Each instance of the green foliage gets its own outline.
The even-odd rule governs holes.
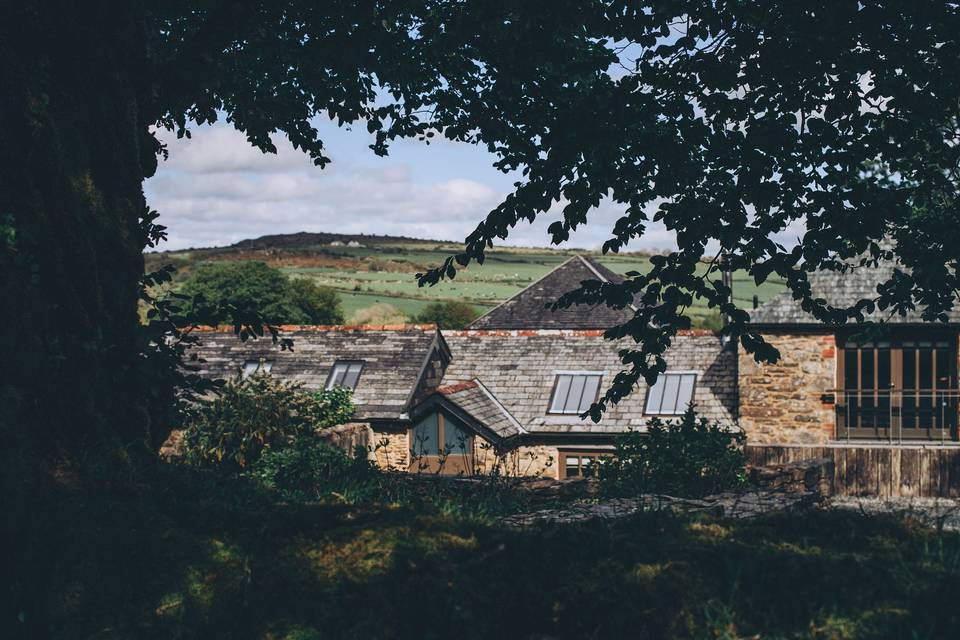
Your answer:
[[[342,387],[317,392],[305,391],[300,384],[281,381],[268,375],[255,374],[245,379],[228,382],[214,399],[201,401],[188,418],[184,432],[184,447],[187,460],[201,466],[214,466],[237,472],[257,462],[263,452],[272,448],[281,448],[298,438],[311,435],[318,429],[344,423],[353,415],[353,408],[350,390]]]
[[[253,480],[279,498],[292,503],[317,502],[343,503],[360,506],[391,505],[412,509],[420,513],[438,513],[465,519],[486,521],[529,508],[530,500],[527,492],[518,490],[516,478],[505,477],[497,470],[467,478],[383,470],[367,457],[368,451],[360,446],[351,455],[316,438],[310,433],[286,440],[265,450],[256,462],[243,473],[244,477]]]
[[[466,327],[477,318],[478,314],[474,307],[467,303],[459,301],[444,301],[429,304],[416,318],[416,322],[427,324],[436,324],[442,329],[462,329]]]
[[[283,499],[291,501],[306,501],[319,500],[334,494],[351,503],[380,498],[376,490],[381,484],[383,474],[367,457],[366,449],[360,448],[351,457],[343,451],[318,440],[312,433],[297,437],[280,447],[274,447],[264,452],[247,474]]]
[[[335,291],[318,286],[310,280],[301,278],[290,279],[279,270],[257,261],[202,262],[183,285],[179,293],[194,301],[191,313],[198,315],[216,315],[218,310],[228,307],[232,307],[247,313],[255,311],[262,315],[268,322],[279,324],[338,324],[344,321],[339,299]]]
[[[647,433],[631,432],[617,438],[615,456],[599,465],[599,476],[603,488],[608,494],[617,495],[664,494],[682,497],[701,497],[743,485],[746,481],[746,458],[742,450],[745,437],[741,432],[732,432],[717,423],[710,424],[707,419],[697,415],[691,406],[677,421],[665,422],[655,417],[649,422]]]
[[[343,324],[344,316],[339,295],[331,288],[318,286],[312,279],[304,278],[290,278],[288,285],[288,300],[290,304],[301,312],[306,324]]]
[[[652,640],[738,638],[843,640],[957,637],[960,626],[955,597],[960,587],[960,535],[893,518],[829,511],[741,520],[648,513],[634,517],[519,530],[418,508],[275,503],[239,498],[251,483],[179,465],[166,465],[139,491],[61,491],[41,495],[22,516],[36,521],[43,534],[15,546],[10,562],[21,563],[21,549],[31,549],[33,559],[11,584],[3,638],[23,638],[24,625],[53,640],[100,637],[161,639],[321,637],[327,639],[459,638],[643,638]]]

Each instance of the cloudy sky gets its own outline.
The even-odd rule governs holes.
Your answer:
[[[328,125],[320,130],[333,162],[322,170],[312,165],[305,155],[293,149],[284,139],[275,140],[279,154],[263,154],[249,145],[229,124],[220,123],[193,130],[191,139],[178,140],[174,134],[161,132],[171,155],[146,184],[147,202],[161,214],[160,222],[168,227],[169,241],[159,248],[168,250],[223,245],[267,234],[299,231],[392,234],[443,240],[462,240],[511,189],[515,176],[504,175],[492,168],[493,157],[481,148],[441,140],[428,145],[414,141],[395,142],[388,157],[379,159],[367,147],[370,140],[365,128],[347,130]],[[591,216],[591,223],[574,234],[567,246],[596,248],[606,239],[618,211],[611,205],[602,206]],[[546,228],[557,216],[545,216],[534,225],[518,225],[507,244],[530,246],[549,246]],[[667,248],[674,246],[672,235],[660,226],[629,249]]]

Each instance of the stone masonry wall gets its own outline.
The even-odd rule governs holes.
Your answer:
[[[516,448],[516,474],[523,476],[540,476],[557,479],[559,472],[559,452],[556,446],[534,445],[527,445]]]
[[[376,463],[380,468],[407,471],[409,463],[409,444],[408,433],[406,429],[400,430],[390,429],[392,430],[374,430],[371,455]]]
[[[747,444],[823,444],[835,436],[834,404],[824,402],[823,394],[836,387],[836,346],[833,334],[815,333],[796,334],[776,333],[763,333],[764,338],[778,348],[782,359],[775,365],[760,365],[741,346],[739,356],[739,386],[740,424],[747,436]]]

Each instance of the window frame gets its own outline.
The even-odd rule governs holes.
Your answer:
[[[334,377],[338,367],[342,365],[347,367],[344,376],[344,381],[349,373],[350,367],[354,365],[360,365],[360,370],[357,372],[356,381],[352,387],[347,387],[354,392],[359,384],[359,381],[365,369],[365,360],[336,360],[331,367],[324,388],[327,392],[331,390],[337,385],[333,384]],[[342,384],[338,386],[348,386]]]
[[[578,416],[588,410],[590,405],[596,402],[599,398],[603,382],[605,371],[569,370],[557,370],[553,372],[554,378],[548,402],[546,414],[556,416],[569,416],[574,415]],[[561,376],[571,377],[571,386],[573,382],[572,378],[579,377],[587,378],[592,377],[597,377],[597,386],[592,399],[586,409],[582,411],[578,409],[574,411],[554,410],[556,395],[560,382]],[[581,404],[583,399],[583,391],[581,391]]]
[[[667,416],[672,417],[681,416],[694,401],[700,376],[699,371],[689,370],[669,370],[663,372],[658,376],[657,383],[663,380],[665,385],[664,376],[679,376],[677,377],[689,376],[693,376],[693,383],[689,402],[681,409],[675,406],[674,412],[663,412],[665,411],[653,412],[649,411],[650,394],[656,385],[648,385],[644,396],[643,417],[656,417]],[[663,400],[661,395],[660,407],[663,407]],[[678,387],[678,393],[677,400],[679,400],[679,384]]]
[[[596,470],[586,476],[582,473],[583,466],[579,461],[586,457],[596,460],[600,458],[612,458],[614,455],[614,451],[609,449],[558,449],[558,479],[586,477],[596,477]],[[577,474],[573,475],[568,475],[567,457],[578,457]]]
[[[958,441],[957,333],[948,330],[920,329],[898,329],[876,339],[857,341],[854,332],[838,332],[835,336],[835,391],[831,392],[835,415],[833,439],[837,440],[892,441]],[[887,351],[889,360],[888,387],[882,385],[879,369],[880,351]],[[907,352],[910,352],[914,380],[912,385],[905,387]],[[932,403],[936,397],[944,404],[945,412],[938,420]],[[944,385],[938,374],[941,364],[946,372]],[[857,378],[857,387],[848,387],[847,378]],[[946,351],[946,363],[940,363],[938,351]],[[922,375],[930,378],[929,389],[921,384]],[[929,354],[927,363],[922,353],[925,349]]]

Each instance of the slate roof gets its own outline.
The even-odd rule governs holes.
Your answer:
[[[579,288],[582,282],[588,280],[616,283],[622,282],[623,278],[589,257],[577,255],[571,258],[544,276],[485,314],[471,324],[473,329],[605,329],[625,322],[633,317],[633,310],[629,307],[622,309],[614,309],[605,305],[575,305],[565,309],[553,311],[548,306],[564,294]]]
[[[497,436],[503,438],[509,438],[526,432],[519,422],[493,395],[479,380],[474,379],[462,383],[436,388],[436,394],[483,425]]]
[[[580,419],[577,415],[547,415],[557,371],[581,371],[602,372],[601,392],[607,388],[615,375],[623,368],[617,352],[629,344],[603,339],[601,330],[463,330],[444,333],[453,355],[443,380],[444,386],[478,380],[528,432],[544,434],[590,434],[619,433],[631,429],[643,429],[649,418],[643,415],[647,388],[643,382],[633,393],[606,413],[600,423]],[[737,397],[736,351],[724,348],[718,335],[705,331],[688,331],[678,336],[666,355],[671,371],[695,371],[698,375],[694,401],[702,415],[729,425],[735,421]]]
[[[271,373],[283,379],[300,382],[308,389],[324,389],[333,364],[338,360],[361,360],[364,364],[354,395],[357,419],[400,419],[409,408],[415,392],[425,377],[425,370],[430,354],[437,348],[449,358],[449,349],[434,325],[389,325],[385,326],[282,326],[282,337],[294,339],[294,351],[283,351],[268,338],[241,342],[229,328],[202,329],[200,345],[190,349],[188,359],[195,355],[205,361],[198,364],[198,373],[206,377],[228,379],[239,375],[246,361],[264,358],[272,363]]]
[[[876,290],[878,285],[888,280],[894,272],[895,263],[883,261],[875,267],[857,267],[845,273],[830,271],[820,271],[809,274],[808,278],[814,298],[822,298],[835,307],[851,307],[859,300],[875,298],[878,294]],[[793,298],[789,290],[778,294],[750,313],[752,325],[822,325],[816,319],[801,308],[800,301]],[[903,316],[896,315],[888,319],[889,313],[877,311],[867,317],[875,322],[884,321],[894,324],[924,324],[918,309]],[[950,324],[960,323],[960,304],[947,314]]]

